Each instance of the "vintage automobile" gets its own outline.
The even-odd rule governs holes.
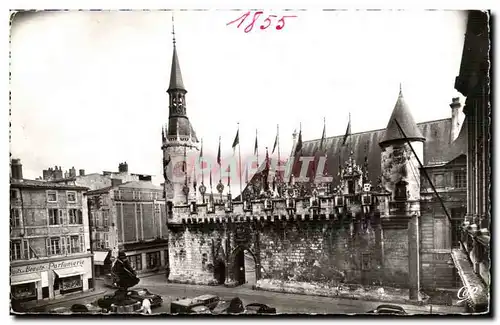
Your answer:
[[[159,295],[151,293],[151,292],[146,289],[142,288],[133,288],[135,289],[128,292],[128,296],[132,299],[142,302],[146,298],[150,300],[152,308],[161,306],[163,302],[163,298]]]
[[[203,295],[193,298],[184,298],[175,300],[171,302],[171,308],[170,312],[173,314],[189,314],[194,313],[193,308],[200,306],[206,306],[209,310],[213,310],[216,306],[220,300],[219,296],[207,294]]]
[[[367,313],[371,314],[392,315],[407,315],[406,311],[401,307],[397,305],[385,304],[379,306],[373,310],[368,311]]]
[[[70,307],[57,307],[49,310],[49,313],[66,314],[72,314],[79,313],[90,314],[101,313],[103,312],[102,308],[99,307],[89,303],[87,304],[74,304]]]
[[[240,298],[237,297],[229,300],[220,300],[212,311],[212,313],[217,315],[220,314],[237,314],[245,312],[245,309],[243,304]]]
[[[259,303],[252,303],[245,306],[245,314],[276,314],[276,308],[271,307],[267,305]]]

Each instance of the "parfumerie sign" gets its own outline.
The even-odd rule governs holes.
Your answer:
[[[25,274],[29,273],[40,272],[50,270],[54,270],[67,268],[83,266],[85,263],[85,259],[78,259],[80,260],[65,261],[45,263],[41,264],[21,266],[17,267],[11,267],[11,275]]]

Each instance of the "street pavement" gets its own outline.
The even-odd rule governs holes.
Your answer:
[[[155,275],[150,277],[143,278],[137,287],[146,288],[151,292],[162,296],[164,302],[162,306],[153,309],[153,314],[162,313],[170,313],[170,302],[178,298],[189,297],[195,297],[204,294],[213,294],[217,295],[223,299],[230,299],[235,297],[239,297],[245,305],[255,302],[262,303],[276,308],[277,313],[292,314],[347,314],[364,313],[375,308],[384,302],[379,302],[348,299],[290,294],[253,290],[247,286],[242,286],[234,288],[229,288],[222,286],[207,286],[189,285],[166,283],[164,276]],[[85,304],[95,302],[99,297],[93,296],[64,302],[60,302],[50,305],[50,309],[61,307],[69,307],[74,304],[79,303]],[[401,305],[409,314],[431,314],[431,306]],[[447,313],[459,313],[463,312],[463,308],[457,307],[432,305],[432,314]],[[101,281],[96,281],[97,290],[106,290],[106,293],[112,293],[114,289],[104,287]]]

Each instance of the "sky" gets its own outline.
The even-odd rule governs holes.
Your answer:
[[[282,157],[288,156],[292,147],[292,132],[301,125],[304,141],[320,138],[325,118],[327,136],[343,135],[351,112],[352,133],[385,128],[397,99],[400,84],[416,123],[451,117],[450,102],[458,94],[454,88],[454,81],[459,72],[466,18],[462,11],[265,11],[251,32],[243,32],[251,17],[239,29],[236,23],[227,25],[246,11],[212,11],[175,11],[176,44],[186,91],[187,113],[199,138],[203,138],[205,155],[216,155],[220,135],[222,156],[233,154],[231,146],[239,123],[241,156],[252,155],[257,128],[260,156],[265,155],[265,146],[272,148],[278,123],[280,131],[280,148]],[[168,86],[172,56],[172,13],[168,11],[61,12],[40,12],[14,17],[11,28],[11,154],[22,161],[24,177],[32,179],[42,175],[42,170],[57,165],[66,170],[73,166],[88,172],[117,171],[119,162],[127,161],[130,172],[154,175],[153,181],[158,184],[163,182],[162,168],[161,129],[168,119]],[[274,22],[265,30],[259,29],[268,15],[296,15],[286,20],[284,28],[278,31]]]

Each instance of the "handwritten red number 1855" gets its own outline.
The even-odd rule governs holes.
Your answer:
[[[245,33],[251,32],[253,28],[258,19],[263,15],[263,11],[256,11],[253,15],[251,22],[243,29]],[[235,20],[228,23],[225,25],[229,25],[240,21],[236,28],[239,28],[251,14],[250,10]],[[273,18],[279,17],[275,15],[268,15],[268,16],[260,27],[261,30],[264,30],[270,27],[273,22]],[[282,16],[278,21],[275,28],[278,30],[282,30],[285,25],[285,18],[293,18],[298,16]]]

